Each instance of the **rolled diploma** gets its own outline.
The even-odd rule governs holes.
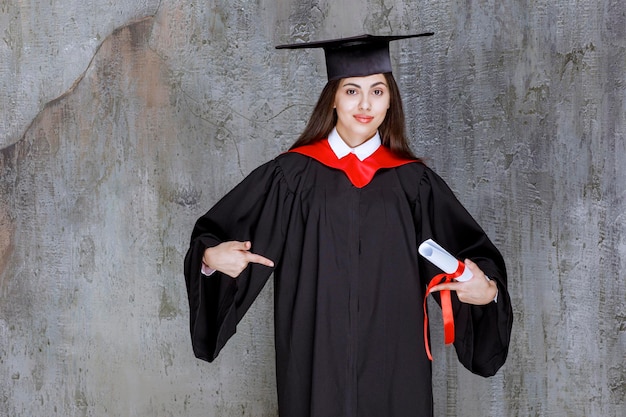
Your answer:
[[[456,258],[431,239],[428,239],[419,246],[418,251],[423,257],[445,272],[451,274],[457,271],[459,262]],[[466,281],[474,277],[469,268],[465,268],[463,272],[459,277],[455,278],[458,281]]]

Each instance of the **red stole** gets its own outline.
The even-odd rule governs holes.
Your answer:
[[[360,161],[356,155],[351,153],[340,159],[339,159],[330,146],[327,140],[321,140],[312,144],[299,147],[288,151],[299,153],[308,156],[329,167],[343,171],[354,186],[358,188],[362,188],[369,184],[378,170],[381,169],[398,167],[413,162],[418,160],[401,157],[394,154],[386,147],[381,145],[375,152],[363,161]]]

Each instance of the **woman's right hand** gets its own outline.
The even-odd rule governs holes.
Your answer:
[[[270,267],[274,267],[274,262],[260,255],[250,252],[251,242],[227,241],[213,247],[206,249],[203,256],[202,262],[211,269],[221,272],[233,278],[235,278],[240,275],[249,263],[256,263]]]

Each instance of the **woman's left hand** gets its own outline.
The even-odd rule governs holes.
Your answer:
[[[465,303],[477,305],[485,305],[495,300],[498,291],[496,282],[492,280],[488,280],[483,272],[475,263],[466,258],[465,265],[472,272],[473,277],[467,281],[461,282],[456,281],[437,285],[432,288],[430,292],[445,290],[455,291],[459,300]]]

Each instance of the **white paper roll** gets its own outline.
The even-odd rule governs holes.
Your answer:
[[[420,254],[426,259],[445,272],[451,274],[457,271],[459,261],[434,241],[432,239],[428,239],[421,244],[418,250]],[[465,268],[462,274],[455,279],[458,281],[466,281],[474,277],[469,268]]]

